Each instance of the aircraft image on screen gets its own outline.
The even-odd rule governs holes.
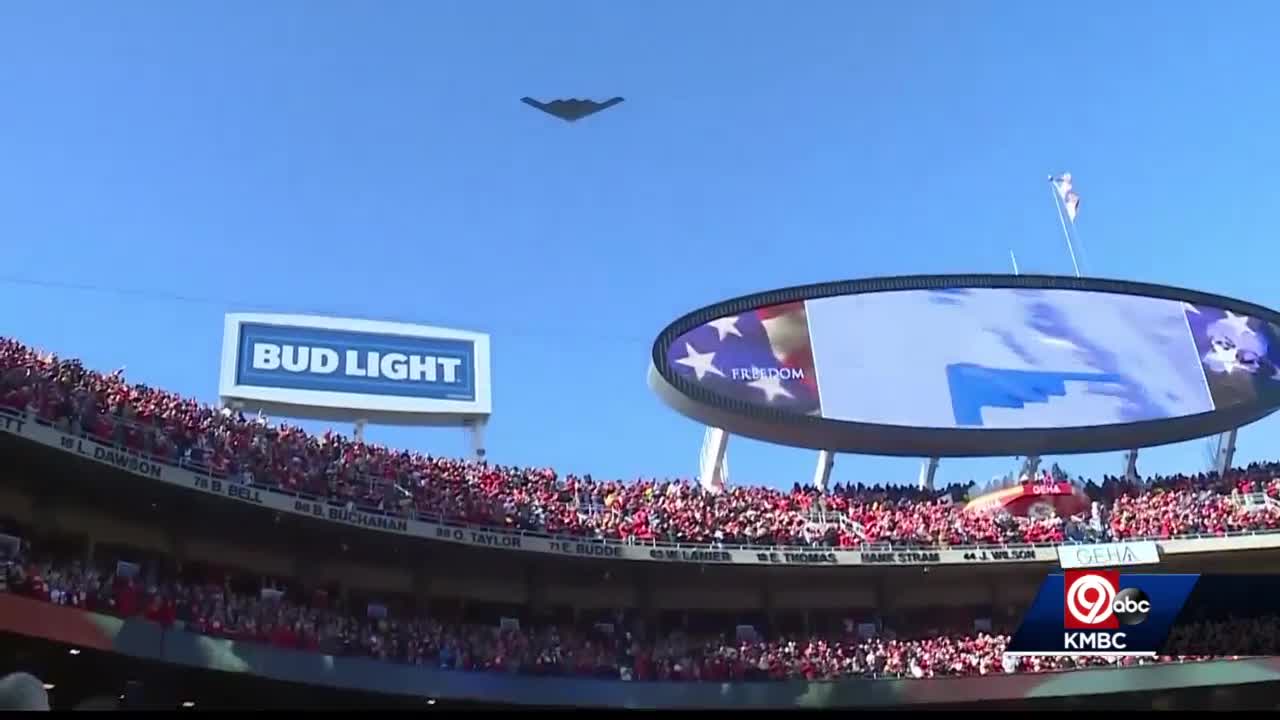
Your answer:
[[[874,293],[809,300],[806,304],[823,417],[856,422],[939,428],[1054,428],[1128,423],[1193,415],[1215,409],[1182,302],[1131,295],[1057,289],[947,289]]]
[[[1064,372],[997,369],[970,364],[953,364],[946,367],[948,384],[956,424],[962,426],[984,426],[983,409],[990,408],[1022,409],[1031,403],[1046,403],[1053,397],[1067,397],[1069,383],[1118,384],[1125,382],[1123,376],[1112,373]]]

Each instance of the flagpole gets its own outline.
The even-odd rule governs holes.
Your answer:
[[[1061,227],[1073,266],[1074,272],[1077,278],[1081,277],[1081,273],[1063,210],[1057,191],[1053,184],[1053,177],[1049,175],[1049,187],[1058,215]]]
[[[1064,208],[1067,199],[1060,194],[1055,185],[1055,177],[1051,174],[1048,178],[1052,198],[1059,217],[1060,224],[1071,258],[1076,277],[1081,277],[1080,269],[1071,235],[1067,225]],[[1138,479],[1136,464],[1139,452],[1136,447],[1126,453],[1126,460],[1125,479],[1132,482]],[[1236,430],[1230,430],[1228,442],[1234,444]],[[1064,179],[1069,183],[1069,175],[1065,175]]]
[[[1091,267],[1088,258],[1088,254],[1081,237],[1079,229],[1073,221],[1070,226],[1072,234],[1073,247],[1075,248],[1081,267]]]
[[[1010,249],[1009,253],[1011,259],[1013,270],[1014,275],[1020,275],[1019,269],[1014,252]]]

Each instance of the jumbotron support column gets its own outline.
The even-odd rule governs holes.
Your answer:
[[[826,493],[831,472],[833,467],[835,454],[829,451],[823,450],[819,452],[813,482],[814,486],[821,492]]]
[[[1029,479],[1034,481],[1038,476],[1042,458],[1038,455],[1028,455],[1025,458],[1021,471],[1021,475],[1017,480]]]
[[[918,480],[918,486],[920,490],[932,491],[934,488],[935,475],[940,461],[938,457],[932,457],[927,459],[923,462]]]
[[[728,480],[727,455],[727,443],[729,436],[725,430],[719,428],[707,427],[704,437],[700,459],[698,481],[702,488],[710,492],[720,492],[724,490]]]
[[[1236,447],[1238,429],[1233,429],[1219,436],[1219,442],[1216,467],[1220,477],[1225,477],[1226,473],[1233,467],[1233,460]]]
[[[1135,448],[1127,452],[1125,456],[1125,472],[1124,476],[1126,481],[1130,483],[1134,483],[1138,482],[1137,462],[1139,454],[1139,450]]]

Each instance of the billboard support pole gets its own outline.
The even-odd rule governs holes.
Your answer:
[[[354,424],[353,433],[353,437],[356,442],[364,443],[365,431],[367,423],[367,419],[357,419]]]
[[[470,441],[471,453],[474,459],[478,461],[484,460],[486,456],[485,439],[485,430],[487,425],[487,421],[481,417],[470,422],[466,426]]]

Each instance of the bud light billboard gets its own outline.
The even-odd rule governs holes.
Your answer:
[[[1232,299],[1161,286],[1099,279],[1000,275],[887,278],[802,287],[742,298],[692,313],[666,328],[655,344],[650,382],[664,399],[688,416],[738,434],[826,450],[913,455],[965,455],[1094,452],[1173,442],[1214,433],[1259,419],[1280,405],[1280,318],[1271,310]]]
[[[489,338],[481,333],[398,323],[301,315],[231,314],[225,320],[220,392],[222,399],[297,417],[345,418],[419,424],[449,417],[464,419],[487,416],[491,409],[489,378]]]

